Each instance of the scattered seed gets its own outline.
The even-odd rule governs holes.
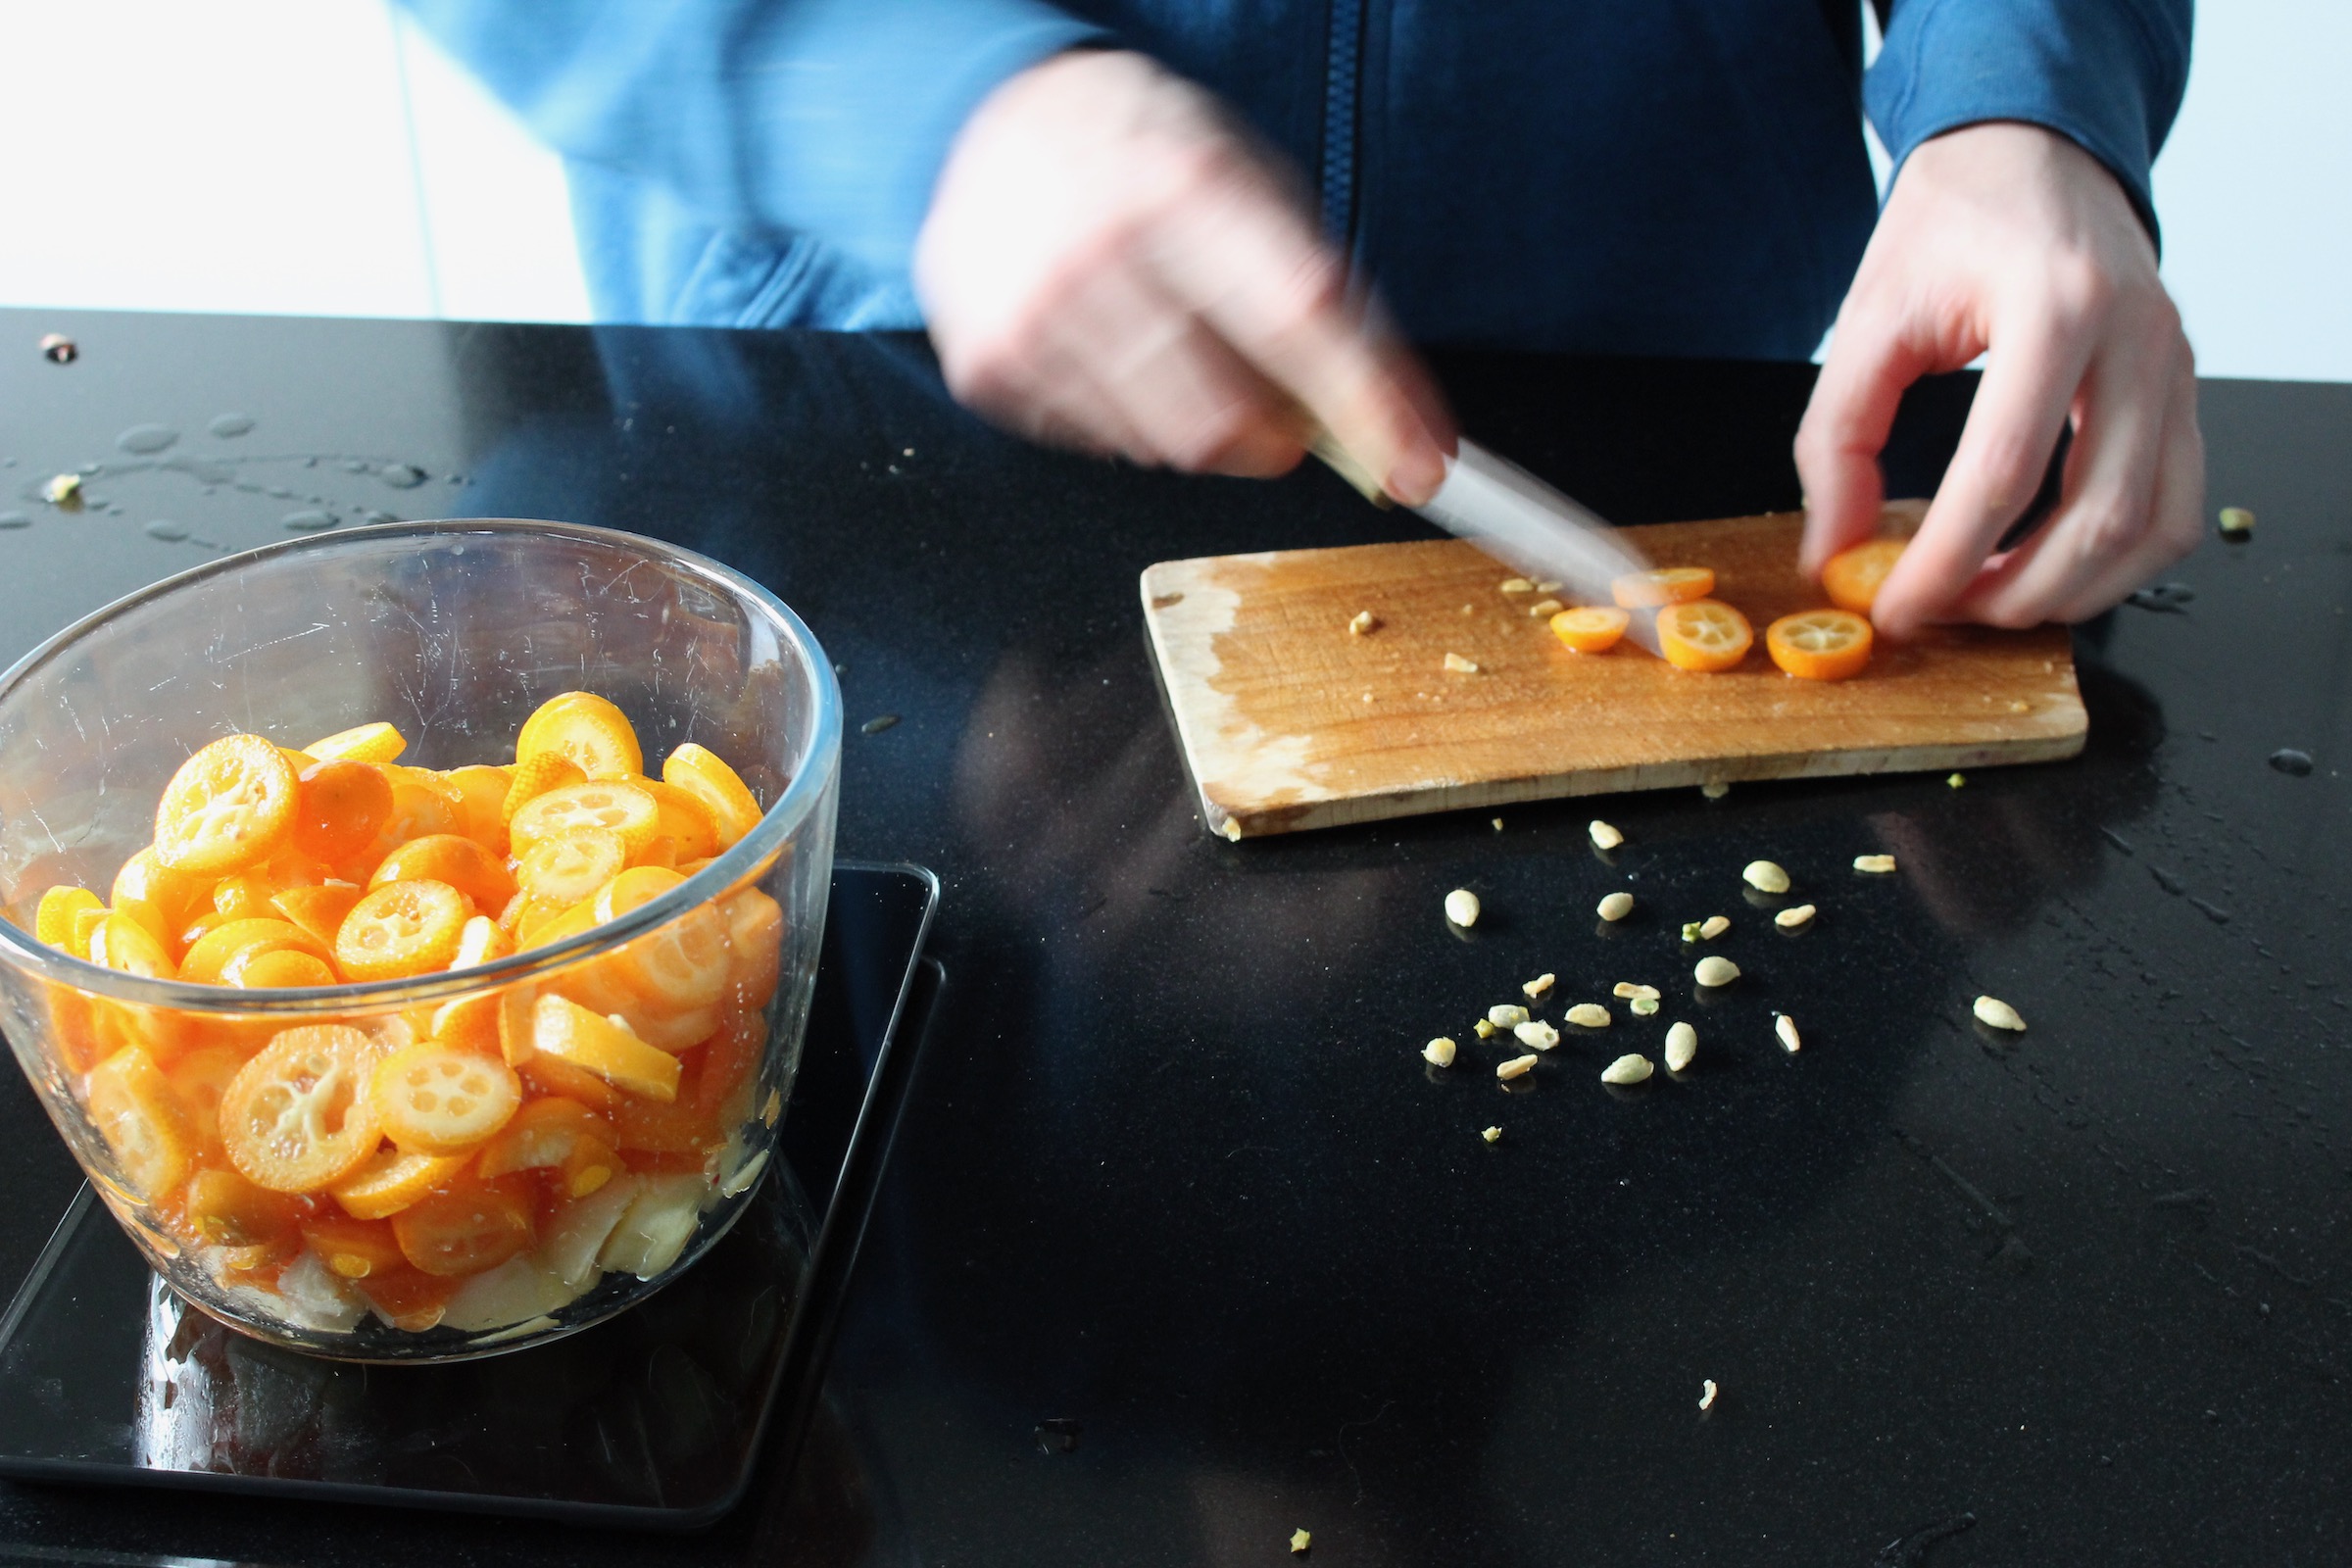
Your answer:
[[[1810,903],[1779,910],[1774,917],[1776,926],[1784,930],[1794,930],[1809,923],[1817,912],[1817,907]]]
[[[1963,788],[1967,780],[1964,774],[1956,771],[1947,776],[1946,782],[1948,787],[1955,789]]]
[[[1637,1054],[1628,1054],[1617,1058],[1601,1071],[1601,1081],[1614,1086],[1632,1086],[1646,1081],[1654,1071],[1653,1065],[1646,1057]]]
[[[1785,1050],[1792,1055],[1801,1050],[1801,1040],[1797,1027],[1789,1015],[1784,1013],[1776,1015],[1775,1032]]]
[[[1660,1002],[1656,997],[1650,996],[1633,998],[1629,1003],[1629,1009],[1638,1016],[1646,1017],[1654,1015],[1659,1009]]]
[[[1894,872],[1896,868],[1895,858],[1889,854],[1869,854],[1856,857],[1852,863],[1854,871],[1871,874],[1886,874]]]
[[[1729,984],[1740,977],[1740,971],[1736,963],[1720,956],[1711,955],[1699,960],[1694,969],[1694,979],[1701,987],[1716,988]]]
[[[1612,994],[1619,999],[1637,999],[1642,998],[1656,999],[1660,994],[1656,988],[1644,984],[1621,981],[1615,984]]]
[[[1730,784],[1714,780],[1701,786],[1702,797],[1708,800],[1721,800],[1730,794]]]
[[[1457,888],[1446,895],[1444,902],[1446,917],[1453,924],[1467,928],[1475,925],[1481,913],[1481,902],[1474,893],[1466,889]]]
[[[1624,835],[1615,827],[1606,821],[1595,819],[1589,824],[1589,836],[1595,847],[1604,850],[1615,850],[1624,843]]]
[[[1498,1029],[1513,1028],[1528,1021],[1531,1015],[1528,1008],[1519,1004],[1503,1004],[1491,1006],[1487,1015],[1488,1021]]]
[[[1607,1006],[1592,1003],[1581,1003],[1569,1008],[1565,1015],[1567,1022],[1586,1028],[1607,1028],[1613,1020]]]
[[[82,482],[81,476],[77,473],[67,472],[55,475],[44,483],[40,492],[42,499],[50,504],[63,507],[74,502],[79,498]]]
[[[1444,668],[1449,672],[1466,674],[1479,672],[1480,666],[1474,662],[1457,654],[1449,652],[1444,657]]]
[[[2268,765],[2275,770],[2291,777],[2307,777],[2314,771],[2315,760],[2308,753],[2292,748],[2283,748],[2272,753],[2268,760]]]
[[[1474,613],[1475,608],[1472,604],[1466,603],[1461,608],[1461,613],[1465,616],[1469,616]]]
[[[1499,832],[1503,830],[1504,824],[1503,818],[1498,816],[1491,819],[1492,828],[1495,831]]]
[[[1664,1049],[1666,1063],[1670,1071],[1679,1073],[1687,1069],[1694,1058],[1697,1039],[1693,1026],[1687,1022],[1676,1022],[1667,1032]]]
[[[1441,1036],[1430,1041],[1421,1053],[1425,1059],[1441,1068],[1450,1067],[1456,1058],[1457,1047],[1453,1038]]]
[[[1564,586],[1560,581],[1552,580],[1538,580],[1535,585],[1536,591],[1547,594],[1555,593]]]
[[[1537,1055],[1530,1054],[1507,1060],[1498,1064],[1494,1072],[1498,1080],[1507,1081],[1520,1077],[1533,1069],[1539,1059]]]
[[[2025,1021],[2015,1008],[2008,1004],[1987,995],[1978,997],[1972,1007],[1976,1018],[1988,1026],[2011,1031],[2022,1032],[2027,1028]]]
[[[1502,1129],[1498,1126],[1489,1126],[1482,1131],[1481,1136],[1483,1140],[1491,1145],[1498,1142],[1502,1134]]]
[[[1311,1544],[1311,1533],[1302,1528],[1296,1529],[1290,1540],[1290,1551],[1295,1554],[1303,1554],[1307,1552]]]
[[[1531,999],[1539,998],[1554,987],[1556,978],[1554,974],[1547,972],[1522,985],[1523,993]]]
[[[1368,610],[1358,612],[1348,622],[1348,629],[1350,634],[1358,636],[1367,635],[1379,625],[1378,619]]]
[[[2013,713],[2022,714],[2029,713],[2032,709],[2031,703],[2023,699],[2014,699],[2008,705],[2009,710]]]
[[[1538,1051],[1548,1051],[1557,1046],[1559,1036],[1555,1027],[1544,1020],[1535,1019],[1515,1025],[1513,1032],[1518,1041]]]
[[[1499,586],[1500,591],[1507,594],[1527,593],[1534,591],[1535,585],[1530,579],[1522,577],[1512,577],[1504,579]]]
[[[1703,1411],[1709,1410],[1717,1398],[1718,1386],[1713,1379],[1702,1380],[1702,1393],[1698,1402],[1698,1408]]]
[[[52,363],[63,365],[74,363],[78,358],[78,349],[74,341],[64,334],[49,333],[42,336],[38,343],[39,352]],[[2225,526],[2227,526],[2227,514],[2225,514]],[[2252,520],[2248,514],[2248,526]]]
[[[1496,1026],[1490,1021],[1482,1018],[1476,1021],[1473,1027],[1476,1034],[1482,1040],[1491,1038],[1497,1032]]]
[[[1608,894],[1601,899],[1596,907],[1597,915],[1605,921],[1615,922],[1624,919],[1634,908],[1634,898],[1630,893],[1620,890]]]
[[[1790,882],[1787,871],[1776,862],[1759,859],[1749,863],[1742,871],[1742,878],[1750,886],[1758,891],[1773,895],[1785,894],[1789,890]]]
[[[1558,599],[1546,597],[1536,602],[1528,607],[1527,613],[1531,618],[1540,618],[1547,620],[1550,616],[1560,612],[1566,608]]]
[[[2229,507],[2221,510],[2219,516],[2219,525],[2223,534],[2240,537],[2250,535],[2255,525],[2255,515],[2250,510],[2237,507]]]
[[[1702,940],[1712,940],[1722,935],[1730,929],[1731,923],[1726,916],[1716,915],[1707,917],[1699,926],[1699,934]]]

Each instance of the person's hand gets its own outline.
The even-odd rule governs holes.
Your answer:
[[[1324,243],[1280,173],[1249,146],[1207,93],[1130,52],[1068,52],[1012,76],[981,103],[953,145],[916,246],[913,279],[951,390],[981,413],[1028,436],[1144,463],[1237,475],[1274,475],[1295,466],[1316,422],[1401,501],[1415,505],[1437,489],[1453,438],[1451,423],[1427,374],[1348,277],[1346,259]]]
[[[2003,122],[1967,126],[1920,145],[1899,174],[1844,304],[1794,448],[1809,514],[1801,562],[1808,572],[1874,531],[1882,499],[1881,453],[1903,390],[1920,375],[1987,361],[1961,442],[1918,536],[1881,587],[1873,618],[1897,638],[1936,620],[1969,620],[2009,627],[2083,619],[2108,608],[2195,547],[2201,535],[2204,466],[2191,351],[2159,277],[2152,244],[2117,180],[2072,141],[2035,126]],[[2061,430],[2071,418],[2075,431],[2058,505],[2032,539],[1987,562],[2038,489]]]

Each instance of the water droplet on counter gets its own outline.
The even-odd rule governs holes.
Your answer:
[[[2274,752],[2268,760],[2270,766],[2280,773],[2296,777],[2308,776],[2314,769],[2314,760],[2308,753],[2295,749],[2287,748]]]
[[[26,514],[19,511],[0,512],[0,529],[18,529],[29,526],[32,518]]]
[[[116,446],[123,452],[140,455],[148,455],[161,452],[169,448],[178,440],[179,432],[175,429],[162,424],[141,424],[128,427],[116,437]]]
[[[167,519],[155,519],[146,524],[144,531],[151,537],[168,542],[179,542],[188,538],[189,530],[185,525]]]
[[[389,464],[382,468],[380,476],[386,484],[398,489],[411,489],[422,484],[427,476],[423,470],[412,465],[404,464]]]
[[[217,438],[229,439],[245,435],[255,428],[257,421],[250,416],[237,413],[224,413],[212,419],[208,426],[209,432]]]
[[[307,510],[288,514],[281,519],[282,526],[290,530],[307,531],[329,527],[335,522],[331,514],[320,511]]]
[[[372,525],[396,523],[402,520],[397,514],[381,511],[368,511],[363,514],[362,519],[364,523]]]
[[[341,466],[344,471],[354,474],[362,474],[368,472],[370,466],[363,460],[351,459],[344,461]]]

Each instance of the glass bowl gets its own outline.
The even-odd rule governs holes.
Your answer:
[[[742,1212],[770,1156],[799,1057],[830,884],[842,710],[832,668],[803,621],[760,585],[705,558],[623,533],[548,522],[468,519],[352,528],[228,557],[128,597],[63,631],[0,677],[0,1020],[25,1076],[99,1195],[172,1290],[234,1329],[301,1350],[359,1360],[440,1360],[514,1348],[585,1327],[641,1300],[693,1263]],[[610,698],[635,726],[648,764],[692,741],[730,763],[755,798],[738,840],[648,901],[479,967],[360,984],[249,991],[151,977],[82,960],[32,936],[43,891],[62,883],[108,898],[120,866],[153,838],[158,798],[186,758],[225,734],[257,733],[288,749],[379,718],[407,736],[402,768],[512,763],[520,725],[547,698],[577,689]],[[421,1040],[464,1042],[512,1067],[525,1097],[577,1102],[490,1152],[379,1149],[360,1173],[307,1192],[249,1182],[225,1155],[220,1101],[248,1061],[297,1028],[343,1044],[312,1065],[359,1081],[389,1052]],[[544,1010],[626,1031],[677,1062],[670,1100],[533,1050]]]

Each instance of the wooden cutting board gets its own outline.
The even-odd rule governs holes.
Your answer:
[[[1601,657],[1572,654],[1526,608],[1541,595],[1500,591],[1511,571],[1455,539],[1163,562],[1145,570],[1141,588],[1152,649],[1210,831],[1234,839],[1404,815],[1559,797],[1763,779],[1977,767],[2073,757],[2087,734],[2066,630],[1937,629],[1905,646],[1882,644],[1864,675],[1837,684],[1787,678],[1765,656],[1762,631],[1775,616],[1827,604],[1795,567],[1801,514],[1627,528],[1628,540],[1657,564],[1707,564],[1717,572],[1717,596],[1739,607],[1756,626],[1756,649],[1737,670],[1708,676],[1679,671],[1628,642]],[[1916,528],[1920,503],[1889,505],[1886,532]],[[1369,635],[1350,634],[1349,620],[1366,610],[1378,619]],[[1448,652],[1476,662],[1475,675],[1447,671]]]

